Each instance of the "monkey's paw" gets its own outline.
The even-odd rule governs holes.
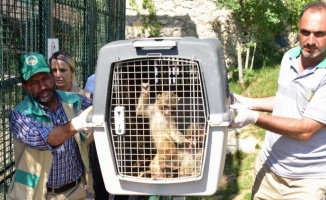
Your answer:
[[[143,94],[147,94],[149,92],[150,86],[149,88],[149,83],[147,83],[143,82],[141,86],[142,88],[142,92]]]
[[[156,179],[164,178],[164,174],[162,173],[152,173],[151,178],[155,180]]]

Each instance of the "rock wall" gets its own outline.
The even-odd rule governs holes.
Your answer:
[[[222,10],[217,9],[216,0],[153,0],[156,7],[156,14],[161,26],[161,36],[166,37],[180,37],[191,36],[201,38],[218,38],[222,43],[227,66],[235,66],[237,62],[237,42],[242,45],[248,42],[248,39],[239,37],[238,30],[234,21],[231,16],[231,11],[222,9]],[[141,17],[134,11],[130,5],[129,0],[126,0],[126,39],[141,37],[149,37],[148,33],[143,34],[141,30],[142,26]],[[140,8],[142,0],[135,0],[139,6],[138,8],[141,14],[149,14]],[[296,43],[295,34],[292,38],[292,43]]]
[[[156,12],[157,18],[161,25],[161,36],[166,37],[180,37],[191,36],[201,38],[218,38],[223,44],[226,61],[229,65],[236,62],[236,56],[237,30],[231,18],[230,11],[226,10],[217,10],[215,0],[154,0],[157,11]],[[129,0],[127,0],[126,7],[126,39],[141,37],[149,37],[148,33],[143,34],[141,31],[142,25],[140,16],[137,16],[137,13],[133,11],[129,4]],[[141,6],[141,0],[136,0],[137,4]]]

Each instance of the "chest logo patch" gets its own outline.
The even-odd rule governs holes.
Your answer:
[[[311,100],[315,93],[316,92],[312,89],[308,89],[306,92],[306,96],[305,94],[307,100],[310,101]]]

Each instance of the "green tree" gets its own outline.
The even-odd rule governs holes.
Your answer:
[[[298,30],[298,22],[300,13],[303,7],[307,4],[311,2],[315,2],[315,0],[284,0],[284,2],[286,6],[289,10],[291,14],[288,17],[288,23],[292,25],[292,29],[294,30]]]
[[[144,35],[145,31],[148,31],[149,35],[154,36],[160,36],[161,25],[160,24],[158,21],[156,13],[156,8],[154,4],[153,0],[142,0],[142,3],[141,8],[149,13],[147,14],[149,15],[142,14],[136,1],[137,0],[130,0],[130,5],[132,8],[137,14],[137,15],[141,17],[142,27],[142,32]]]
[[[244,38],[248,38],[248,41],[243,41],[246,43],[253,41],[257,42],[257,55],[260,56],[265,57],[265,59],[275,53],[275,47],[274,43],[275,39],[275,36],[281,34],[285,29],[286,21],[288,13],[286,8],[284,4],[281,0],[272,0],[274,1],[266,0],[218,0],[217,3],[218,7],[224,7],[233,11],[233,16],[237,22],[237,25],[241,31],[240,33]]]
[[[265,60],[276,53],[275,42],[275,37],[285,32],[285,27],[290,26],[293,32],[297,32],[298,28],[298,22],[301,9],[308,3],[316,1],[314,0],[272,0],[274,1],[266,0],[217,0],[217,6],[220,8],[224,7],[233,11],[233,15],[237,22],[240,30],[242,30],[241,35],[250,39],[244,42],[250,42],[254,39],[257,44],[257,52],[258,56],[264,58]]]

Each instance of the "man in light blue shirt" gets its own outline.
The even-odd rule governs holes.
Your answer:
[[[249,98],[234,94],[236,104],[231,106],[238,114],[230,127],[239,128],[249,124],[254,124],[267,130],[263,147],[255,162],[255,180],[252,192],[252,198],[273,200],[284,199],[326,199],[326,192],[326,105],[326,2],[313,2],[304,7],[300,14],[299,29],[299,38],[300,46],[292,49],[285,53],[282,60],[278,82],[278,89],[275,97],[257,98]],[[272,112],[271,115],[256,111]]]
[[[94,93],[95,83],[95,74],[91,75],[90,77],[88,77],[84,90],[85,90],[93,94]]]

